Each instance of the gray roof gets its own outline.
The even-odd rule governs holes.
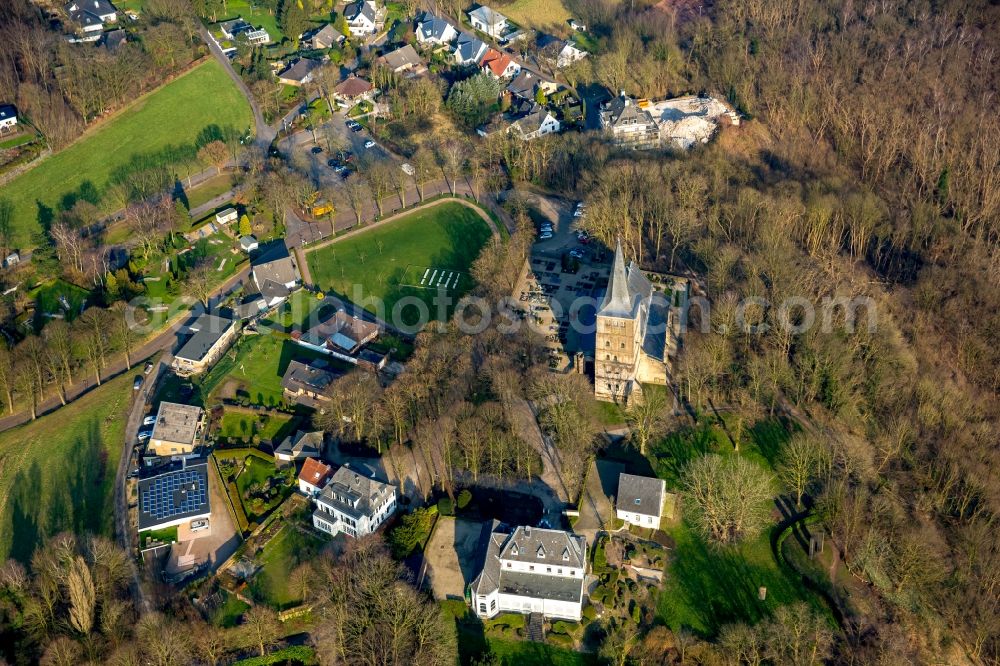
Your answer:
[[[287,248],[282,244],[275,249],[273,248],[254,261],[252,269],[255,282],[263,290],[263,282],[270,281],[282,285],[300,281],[299,272],[294,260],[288,252]]]
[[[608,286],[601,304],[597,312],[598,316],[632,319],[636,321],[642,336],[642,350],[645,355],[663,361],[666,347],[666,334],[668,310],[670,306],[669,297],[654,290],[652,284],[635,262],[631,262],[626,266],[619,240],[616,246],[615,258]]]
[[[317,499],[318,502],[334,508],[352,517],[372,516],[394,493],[394,486],[376,479],[358,468],[354,468],[348,463],[339,468]]]
[[[306,58],[300,58],[294,63],[279,74],[279,78],[300,82],[305,80],[315,68],[319,67],[320,63],[314,60]]]
[[[312,42],[314,46],[318,43],[333,44],[338,42],[343,39],[343,35],[331,24],[328,24],[314,31],[309,35],[308,39]]]
[[[526,69],[522,69],[520,73],[515,77],[507,87],[508,91],[515,95],[527,98],[533,98],[535,93],[535,89],[541,79],[536,75]]]
[[[586,538],[563,531],[519,526],[510,534],[500,530],[496,522],[486,524],[483,530],[491,530],[484,549],[486,553],[481,572],[472,583],[473,592],[482,596],[498,589],[505,593],[531,597],[578,601],[582,598],[584,577],[571,577],[511,571],[501,568],[501,560],[510,560],[557,567],[585,568],[586,558]]]
[[[159,440],[181,444],[190,445],[195,442],[199,425],[201,421],[202,409],[197,406],[168,402],[164,401],[160,403],[151,436],[151,440]]]
[[[297,392],[301,390],[305,390],[315,393],[321,393],[330,385],[337,375],[321,366],[322,361],[314,361],[311,365],[293,359],[289,364],[282,378],[281,386],[285,389]]]
[[[586,538],[559,530],[519,526],[505,543],[500,553],[500,559],[537,564],[556,563],[563,566],[580,568],[585,567]]]
[[[655,516],[659,516],[661,512],[665,490],[665,483],[663,479],[621,473],[619,477],[617,496],[616,501],[618,510]]]
[[[307,343],[318,347],[322,346],[328,348],[336,347],[347,352],[351,352],[378,333],[379,329],[378,325],[356,316],[350,315],[343,309],[339,309],[327,319],[317,324],[301,334],[301,339]]]
[[[138,510],[138,530],[151,529],[166,523],[186,518],[200,517],[210,513],[210,498],[208,490],[208,479],[207,464],[201,463],[140,480],[138,484],[139,505]]]
[[[195,362],[201,361],[212,348],[236,324],[233,320],[210,314],[201,314],[193,324],[189,325],[188,330],[192,335],[175,355],[179,358]]]
[[[380,59],[386,66],[395,71],[408,66],[414,67],[419,65],[423,62],[420,57],[411,45],[407,44],[399,48],[380,57]]]
[[[656,123],[651,114],[637,105],[634,101],[621,94],[610,102],[605,110],[600,113],[605,123],[613,127],[633,125],[643,125],[656,128]]]
[[[65,9],[68,15],[74,20],[84,25],[91,25],[103,23],[100,17],[116,13],[115,7],[107,0],[72,0],[65,5]]]
[[[99,43],[111,52],[116,52],[123,44],[127,42],[127,35],[125,31],[121,29],[116,29],[104,33]]]
[[[453,28],[449,22],[426,11],[419,21],[416,30],[418,37],[424,40],[432,39],[442,41],[449,28]]]
[[[530,134],[539,131],[543,122],[550,114],[547,108],[537,105],[530,113],[515,120],[513,124],[524,134]]]
[[[626,266],[623,255],[620,238],[616,245],[615,256],[608,287],[603,300],[598,310],[598,315],[626,318],[632,318],[634,305],[630,294]]]
[[[275,454],[281,453],[298,457],[318,457],[321,455],[323,446],[323,431],[308,432],[297,431],[293,436],[286,437],[275,451]]]
[[[504,15],[484,5],[481,5],[467,13],[470,18],[475,17],[488,26],[496,26],[504,23],[508,20]]]
[[[483,54],[488,47],[481,39],[463,32],[459,34],[456,46],[456,54],[463,62],[472,61],[476,59]]]
[[[9,118],[17,118],[17,110],[15,106],[11,104],[4,104],[0,106],[0,120],[5,120]]]
[[[351,21],[361,15],[368,19],[370,22],[375,23],[376,13],[374,4],[363,0],[357,0],[359,1],[346,6],[344,10],[344,15],[347,20]]]

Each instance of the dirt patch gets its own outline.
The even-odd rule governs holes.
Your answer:
[[[233,379],[227,379],[217,391],[217,396],[222,399],[234,399],[239,389],[242,389],[243,384],[237,380]]]
[[[434,534],[425,551],[425,558],[427,565],[427,580],[436,599],[464,599],[465,589],[479,573],[479,559],[483,556],[478,552],[483,523],[462,519],[441,518],[438,522]]]

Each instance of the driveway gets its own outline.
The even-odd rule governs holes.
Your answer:
[[[624,471],[624,464],[599,460],[592,463],[587,479],[586,490],[580,504],[580,515],[574,528],[575,532],[586,536],[589,542],[593,542],[595,536],[598,531],[610,528],[611,520],[614,516],[614,510],[609,498],[617,495],[618,479],[619,475]]]
[[[208,530],[191,533],[187,525],[183,525],[178,528],[178,542],[172,546],[166,567],[168,575],[193,566],[197,566],[206,561],[210,563],[210,568],[214,570],[228,559],[236,550],[241,542],[232,519],[227,498],[215,470],[210,469],[208,473],[211,511]]]
[[[435,599],[464,599],[465,589],[479,573],[479,562],[483,555],[479,550],[479,543],[484,523],[477,521],[442,517],[438,521],[432,538],[425,551],[426,576]]]

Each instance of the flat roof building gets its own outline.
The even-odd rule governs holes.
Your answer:
[[[190,454],[200,444],[199,439],[202,423],[203,410],[197,406],[166,402],[161,402],[157,413],[156,420],[147,448],[147,452],[159,456],[166,456]]]
[[[201,314],[195,322],[188,327],[187,332],[190,336],[176,353],[171,367],[180,375],[191,375],[200,373],[206,370],[219,359],[235,338],[237,331],[236,322],[230,319],[210,314]]]
[[[191,521],[210,517],[211,512],[208,485],[208,476],[207,465],[203,462],[140,480],[138,484],[139,505],[138,510],[138,531],[158,529],[179,525]]]

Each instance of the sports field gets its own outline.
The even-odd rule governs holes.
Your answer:
[[[381,224],[347,239],[321,247],[306,254],[313,281],[324,291],[346,298],[391,321],[393,310],[398,304],[399,322],[408,326],[417,322],[417,301],[425,302],[432,320],[439,315],[435,299],[442,289],[454,302],[474,285],[467,271],[491,235],[490,228],[476,212],[458,203],[446,202],[408,215],[392,222]],[[452,308],[446,308],[445,316],[449,315]]]
[[[133,373],[126,373],[37,421],[0,433],[0,562],[11,556],[26,563],[35,548],[47,538],[63,531],[94,533],[113,536],[113,487],[118,463],[124,441],[127,416],[132,390]]]
[[[112,119],[87,132],[82,138],[3,187],[0,195],[14,204],[13,245],[24,249],[32,246],[31,234],[40,228],[40,223],[52,219],[59,211],[71,207],[79,198],[91,201],[106,210],[112,206],[107,197],[108,186],[116,179],[122,180],[126,172],[141,169],[156,169],[176,162],[175,155],[194,154],[199,135],[212,132],[212,126],[243,132],[252,126],[252,115],[247,102],[216,60],[210,59],[145,97]]]

